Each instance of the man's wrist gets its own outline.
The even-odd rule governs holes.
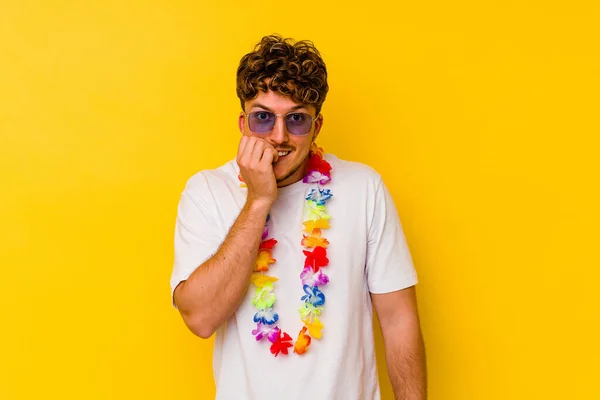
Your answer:
[[[245,205],[248,211],[252,215],[264,215],[266,219],[268,213],[273,202],[267,199],[248,198]]]

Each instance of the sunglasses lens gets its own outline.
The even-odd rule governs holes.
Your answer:
[[[272,113],[261,111],[256,112],[249,113],[249,118],[248,123],[251,130],[256,133],[265,133],[270,131],[273,129],[275,122],[275,117]]]
[[[291,134],[301,136],[308,134],[310,132],[312,125],[312,116],[306,113],[290,113],[285,116],[285,120],[287,131]],[[248,124],[251,131],[255,133],[268,133],[274,128],[276,117],[274,113],[263,111],[249,112]]]
[[[312,126],[312,118],[309,114],[303,113],[293,113],[286,116],[286,125],[288,130],[291,134],[298,135],[306,135],[310,130]]]

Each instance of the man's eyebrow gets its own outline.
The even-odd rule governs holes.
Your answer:
[[[266,106],[260,103],[255,103],[250,106],[250,108],[258,107],[270,112],[273,112],[273,110]],[[308,111],[305,105],[300,104],[291,108],[289,111],[294,111],[300,109],[304,109],[307,111]]]

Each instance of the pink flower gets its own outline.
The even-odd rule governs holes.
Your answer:
[[[261,340],[263,337],[267,336],[268,340],[272,343],[276,341],[279,336],[279,329],[277,326],[269,325],[258,323],[256,329],[252,330],[252,334],[255,336],[257,341]]]
[[[304,177],[303,182],[306,183],[313,183],[324,184],[330,181],[331,179],[329,173],[322,173],[318,171],[311,171]]]
[[[267,224],[265,224],[262,236],[261,237],[262,240],[265,240],[268,236],[268,228]]]
[[[322,286],[326,285],[329,281],[328,276],[320,269],[315,273],[310,266],[306,266],[303,270],[300,276],[302,281],[303,285],[307,285],[311,287],[318,286]]]

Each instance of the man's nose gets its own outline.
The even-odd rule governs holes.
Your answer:
[[[281,144],[287,142],[288,136],[287,128],[285,124],[284,116],[280,117],[277,117],[273,128],[269,137],[274,144]]]

